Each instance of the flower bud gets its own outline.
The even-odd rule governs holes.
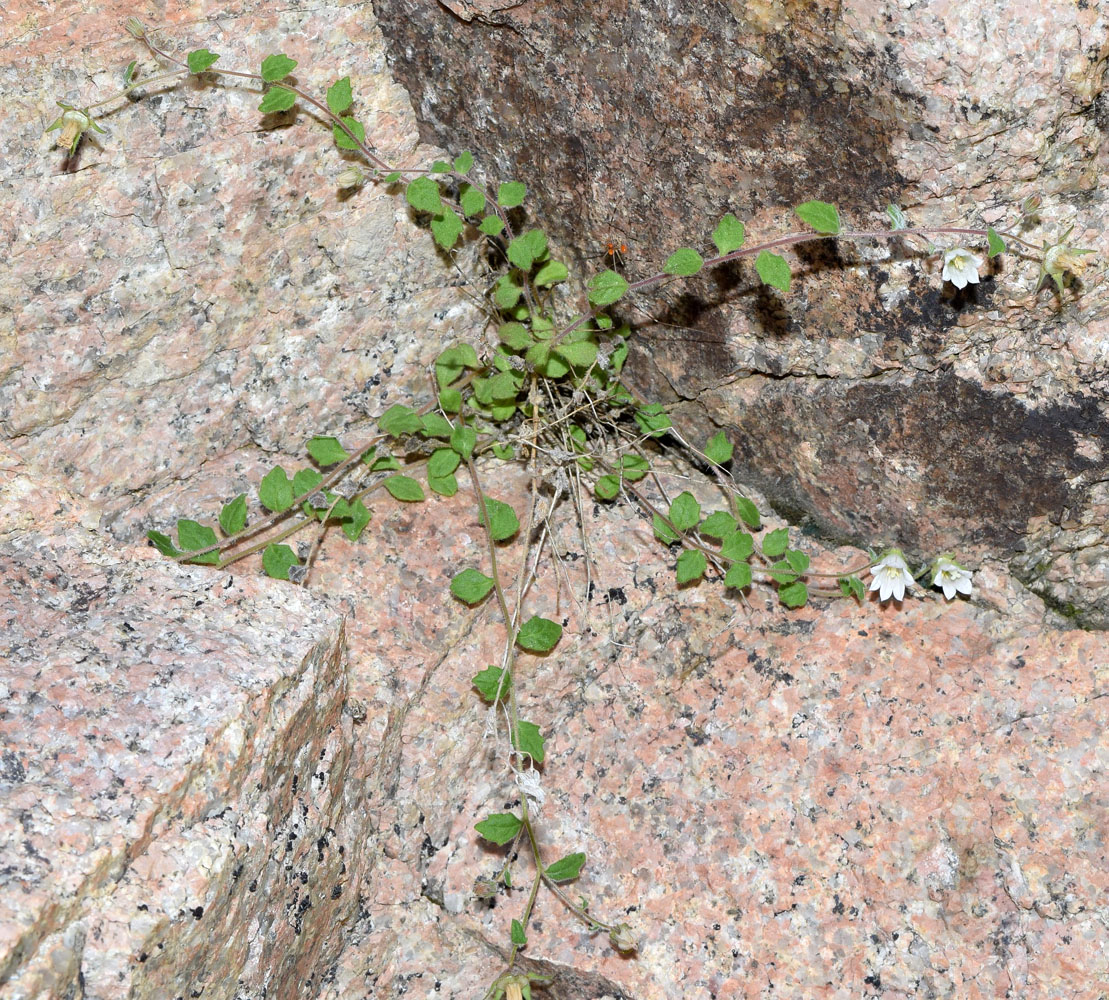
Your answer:
[[[361,186],[365,181],[365,176],[359,168],[352,166],[340,173],[336,180],[337,184],[340,189],[352,189]]]
[[[613,947],[622,952],[633,952],[637,950],[638,946],[638,942],[630,926],[625,923],[620,923],[611,930],[609,935],[610,941]]]
[[[141,21],[134,17],[128,17],[125,22],[125,30],[133,37],[140,40],[145,38],[146,30]]]

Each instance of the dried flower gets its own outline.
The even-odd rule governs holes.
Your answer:
[[[1094,252],[1092,249],[1074,247],[1065,242],[1072,230],[1068,230],[1059,243],[1054,245],[1045,245],[1044,256],[1041,264],[1040,277],[1037,287],[1037,291],[1044,279],[1050,277],[1056,284],[1060,292],[1064,289],[1064,274],[1069,273],[1074,276],[1080,276],[1089,264],[1083,257]]]
[[[336,180],[337,184],[340,189],[352,189],[361,186],[365,180],[365,176],[359,168],[353,166],[348,168],[338,175]]]
[[[635,952],[638,948],[638,941],[630,925],[621,922],[611,929],[609,935],[610,942],[614,948],[621,952]]]
[[[90,114],[88,109],[81,110],[58,100],[57,105],[62,108],[64,112],[44,131],[48,133],[58,129],[59,133],[55,143],[62,148],[66,148],[71,156],[75,153],[82,137],[90,128],[103,134],[107,130],[99,126]]]

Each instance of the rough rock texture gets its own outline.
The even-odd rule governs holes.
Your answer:
[[[315,597],[238,572],[169,566],[132,542],[183,515],[206,519],[274,462],[303,464],[302,441],[315,432],[361,440],[366,418],[398,399],[427,397],[425,363],[456,335],[480,342],[480,323],[396,195],[368,190],[340,202],[330,182],[342,164],[306,117],[258,126],[255,94],[198,87],[125,106],[69,169],[43,136],[55,96],[104,93],[136,51],[117,29],[133,6],[15,3],[0,24],[0,73],[13,118],[3,133],[0,301],[0,423],[4,437],[0,586],[0,753],[0,997],[145,997],[472,998],[498,973],[522,893],[480,905],[469,890],[503,858],[472,831],[476,818],[515,807],[519,792],[494,760],[470,677],[503,653],[494,607],[464,610],[448,598],[450,576],[482,559],[470,490],[420,506],[381,503],[361,544],[329,543],[315,570]],[[525,610],[566,624],[558,655],[520,661],[522,710],[549,736],[540,831],[548,858],[581,849],[590,859],[577,885],[598,916],[637,924],[640,956],[622,959],[542,893],[524,963],[554,978],[554,1000],[697,997],[1097,997],[1109,975],[1106,647],[1103,634],[1068,629],[998,561],[982,560],[973,601],[821,606],[787,615],[757,590],[748,609],[707,584],[674,592],[672,563],[633,509],[586,505],[588,553],[567,510]],[[798,422],[825,420],[818,391],[880,392],[888,415],[901,396],[950,400],[991,428],[1037,430],[1001,457],[1018,465],[1038,437],[1036,488],[1060,504],[1067,401],[1053,423],[1024,424],[1012,379],[985,389],[961,367],[980,350],[1042,366],[1038,336],[1073,370],[1065,392],[1076,397],[1101,356],[1096,315],[1025,312],[1000,344],[984,300],[887,308],[864,267],[833,279],[878,303],[866,326],[822,339],[742,333],[743,315],[709,309],[702,318],[721,345],[675,340],[654,357],[686,391],[723,398],[695,352],[748,352],[739,366],[778,375],[847,372],[841,379],[781,379]],[[384,75],[384,48],[368,4],[283,8],[242,0],[215,25],[188,24],[205,6],[167,8],[183,47],[209,46],[233,65],[279,49],[301,60],[301,81],[321,86],[350,71],[377,148],[425,164],[406,95]],[[819,302],[831,272],[780,306],[738,271],[728,292],[770,317],[813,316],[841,331],[844,317]],[[994,504],[975,498],[977,542],[1004,556],[1008,535],[1026,532],[1023,488],[1015,477]],[[895,119],[914,103],[867,78],[826,122]],[[948,218],[959,175],[918,128],[929,194],[915,211]],[[783,52],[820,10],[760,6],[736,14],[765,24]],[[1051,135],[1046,164],[1009,175],[1061,186],[1085,146]],[[1052,22],[1040,61],[1025,59],[1030,109],[1048,116],[1055,105],[1033,91],[1070,35]],[[882,198],[909,162],[892,142],[868,145],[883,168],[859,186]],[[474,0],[438,30],[486,32],[497,1]],[[862,563],[858,549],[826,550],[812,535],[801,541],[821,569]],[[792,83],[836,79],[798,58],[776,71],[783,102]],[[1074,561],[1095,582],[1103,554],[1096,522]],[[512,470],[486,486],[522,512],[529,494]],[[870,373],[871,355],[924,374],[909,385]],[[1089,440],[1074,460],[1095,463],[1100,409],[1088,406]],[[919,506],[900,523],[930,545],[929,509]],[[924,423],[890,421],[890,441],[919,442]],[[957,349],[941,368],[920,362],[944,335]],[[955,58],[960,50],[933,29],[930,59]],[[632,175],[608,157],[629,196],[656,168]],[[570,49],[552,54],[550,80],[569,79]],[[795,143],[818,101],[796,98]],[[736,89],[736,122],[741,127],[758,93]],[[477,53],[438,74],[443,96]],[[708,62],[715,43],[706,33],[685,62]],[[614,32],[609,64],[635,67]],[[691,193],[715,212],[748,205]],[[508,574],[521,562],[518,542],[499,554]],[[1031,47],[1017,24],[994,38]],[[494,35],[506,47],[523,37],[508,24]],[[980,467],[993,458],[985,438],[974,442]],[[591,559],[592,601],[577,601]],[[539,16],[528,3],[495,16]],[[691,9],[673,9],[675,39]],[[1084,222],[1100,202],[1082,194]],[[1095,16],[1066,6],[1055,19]],[[616,108],[620,87],[597,96]]]
[[[365,830],[343,816],[363,795],[351,772],[352,724],[341,716],[347,693],[340,611],[324,599],[264,581],[166,565],[146,551],[118,550],[94,528],[99,516],[82,501],[16,466],[0,473],[0,557],[5,567],[0,614],[2,789],[0,928],[0,984],[8,997],[170,997],[191,986],[190,995],[232,996],[240,983],[273,996],[304,996],[294,983],[310,984],[344,942],[331,930],[349,918],[358,898],[345,858],[357,856]]]
[[[1075,226],[1071,241],[1108,251],[1109,208],[1098,182],[1107,172],[1109,28],[1099,3],[1050,8],[1030,4],[732,3],[588,0],[570,5],[526,3],[499,10],[418,0],[382,0],[376,5],[397,75],[414,97],[425,140],[477,151],[480,161],[529,180],[542,222],[578,258],[601,254],[606,238],[627,240],[629,276],[648,276],[680,244],[709,248],[708,234],[724,211],[746,220],[750,241],[795,227],[789,208],[813,197],[835,202],[852,226],[886,228],[886,202],[901,203],[915,224],[1014,225],[1025,196],[1041,194],[1043,223],[1022,233],[1037,246]],[[783,516],[808,521],[828,539],[899,545],[925,559],[949,548],[973,556],[1004,554],[1016,574],[1061,610],[1102,628],[1109,624],[1109,306],[1103,284],[1088,277],[1078,296],[1033,291],[1038,268],[1009,256],[986,269],[982,283],[961,293],[920,269],[906,245],[806,245],[790,256],[798,279],[786,297],[760,284],[751,265],[723,269],[626,312],[640,327],[630,376],[645,398],[684,401],[678,412],[697,437],[725,427],[739,446],[741,479],[758,484]]]

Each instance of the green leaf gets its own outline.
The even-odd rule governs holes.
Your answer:
[[[172,541],[166,534],[153,530],[147,532],[147,538],[156,549],[162,554],[169,557],[174,557],[181,554]]]
[[[476,216],[482,212],[486,203],[485,196],[480,190],[469,184],[463,183],[460,187],[460,206],[464,215],[469,216]]]
[[[707,567],[707,560],[705,554],[698,550],[691,550],[687,549],[678,556],[676,571],[677,582],[679,586],[702,578]]]
[[[315,436],[307,444],[307,450],[310,457],[319,465],[323,467],[336,464],[349,458],[349,454],[342,448],[339,442],[335,437],[323,436]]]
[[[288,76],[297,65],[297,61],[282,54],[271,54],[264,59],[261,65],[261,75],[264,82],[269,83],[274,83]]]
[[[443,249],[448,250],[452,249],[461,235],[464,227],[462,219],[449,206],[443,205],[442,212],[432,217],[430,225],[435,240]]]
[[[265,92],[263,99],[257,110],[264,114],[284,112],[292,108],[296,101],[297,95],[284,87],[274,86]]]
[[[746,562],[754,554],[754,539],[748,532],[736,531],[724,537],[721,547],[720,554],[721,558],[738,562]]]
[[[455,171],[461,174],[467,174],[472,167],[474,161],[471,151],[465,150],[455,158],[453,166]]]
[[[516,643],[524,650],[534,653],[545,653],[550,651],[559,641],[562,631],[561,626],[554,622],[537,616],[534,616],[521,626],[516,638]]]
[[[454,430],[452,424],[437,412],[430,412],[421,418],[422,424],[420,432],[423,436],[433,438],[449,438]]]
[[[353,99],[350,77],[346,76],[335,82],[326,92],[326,103],[333,114],[340,115],[351,107]]]
[[[891,222],[891,231],[902,230],[908,228],[907,220],[902,209],[898,206],[893,204],[889,204],[886,210]]]
[[[289,508],[292,504],[295,495],[291,483],[285,470],[280,466],[276,466],[267,473],[261,481],[259,488],[259,498],[263,506],[272,512],[280,512]]]
[[[289,568],[299,565],[296,555],[287,544],[269,544],[263,552],[263,569],[266,575],[274,579],[289,580]]]
[[[599,308],[612,304],[622,298],[628,288],[628,283],[621,275],[612,270],[606,270],[590,279],[589,285],[589,302],[592,307]]]
[[[533,342],[532,336],[522,324],[514,322],[509,322],[501,325],[498,329],[498,336],[502,343],[512,350],[523,350],[530,346]]]
[[[396,184],[401,178],[401,173],[398,171],[393,171],[383,177],[381,181],[385,184],[390,185]]]
[[[371,520],[371,513],[360,498],[351,501],[341,498],[335,504],[332,516],[338,519],[342,531],[352,542],[357,541],[359,537]]]
[[[493,588],[495,581],[491,578],[472,568],[466,568],[452,578],[450,585],[450,592],[457,599],[471,605],[477,604],[486,597]]]
[[[451,169],[451,164],[442,160],[434,161],[430,169],[432,173],[448,173]]]
[[[177,523],[178,542],[183,552],[187,552],[204,548],[217,543],[218,539],[214,530],[191,519],[180,519]],[[219,551],[212,551],[187,560],[194,563],[216,565],[219,561]]]
[[[458,491],[459,487],[457,479],[453,473],[443,477],[428,476],[428,485],[430,490],[439,495],[446,497],[454,496]]]
[[[987,227],[988,247],[988,257],[992,258],[1004,252],[1007,248],[1005,243],[1002,239],[992,227]]]
[[[400,468],[399,461],[394,457],[390,455],[384,455],[373,460],[370,466],[371,472],[394,471]]]
[[[650,472],[650,463],[644,458],[635,454],[623,454],[620,459],[621,472],[625,480],[635,482],[645,477]]]
[[[541,734],[538,726],[528,721],[521,720],[518,722],[514,744],[516,750],[528,754],[539,764],[544,761],[545,747],[545,741]]]
[[[425,495],[418,481],[410,477],[402,475],[393,475],[385,479],[383,484],[388,492],[398,501],[409,502],[418,502],[425,500]]]
[[[498,691],[500,700],[507,697],[511,684],[511,674],[506,670],[490,665],[472,678],[473,685],[477,688],[482,698],[486,701],[491,703],[498,699]]]
[[[416,434],[422,429],[422,421],[419,415],[410,407],[400,404],[393,404],[378,420],[379,428],[385,433],[396,438],[405,434]]]
[[[705,263],[702,257],[696,250],[690,248],[680,248],[668,257],[663,267],[664,273],[679,276],[691,276],[699,272]]]
[[[462,403],[461,391],[455,389],[443,388],[439,394],[439,405],[444,412],[452,414],[457,414],[461,411]]]
[[[220,57],[204,48],[189,52],[186,58],[187,66],[190,73],[198,74],[203,72],[210,68]]]
[[[780,528],[770,532],[763,540],[762,545],[762,551],[764,555],[770,558],[776,558],[784,553],[788,547],[788,528]]]
[[[660,541],[667,545],[673,544],[678,541],[680,537],[658,514],[654,514],[652,518],[652,523],[655,535]]]
[[[803,606],[808,600],[808,593],[806,585],[800,581],[795,581],[779,588],[779,599],[786,606],[790,608],[798,608]]]
[[[318,470],[311,468],[305,468],[298,471],[294,476],[292,480],[292,488],[294,497],[301,496],[312,491],[322,482],[323,478],[322,474]]]
[[[791,583],[797,579],[798,575],[785,559],[777,561],[771,565],[767,571],[772,579],[779,584]]]
[[[736,521],[731,515],[724,511],[716,511],[709,515],[699,527],[699,531],[704,535],[715,538],[722,539],[728,536],[736,530]]]
[[[724,581],[725,586],[739,589],[743,589],[751,585],[752,579],[752,569],[749,563],[745,562],[735,562],[728,570],[725,576]]]
[[[701,515],[701,508],[699,503],[693,495],[687,491],[683,491],[671,502],[668,514],[669,520],[677,531],[686,531],[697,525]]]
[[[562,262],[551,260],[541,265],[534,278],[534,282],[537,287],[548,287],[556,283],[566,280],[569,274],[567,266]]]
[[[476,445],[477,436],[475,430],[467,426],[459,426],[454,429],[450,439],[451,448],[459,454],[464,459],[470,458]]]
[[[503,845],[513,841],[522,826],[521,820],[512,814],[493,814],[475,825],[475,830],[484,838],[498,845]]]
[[[507,256],[510,263],[526,271],[531,269],[536,260],[542,257],[547,251],[547,239],[543,230],[533,229],[518,236],[510,242],[507,248]]]
[[[513,446],[509,444],[497,443],[492,443],[492,452],[497,459],[503,461],[511,461],[514,457],[515,452]]]
[[[499,186],[497,198],[498,205],[504,208],[511,208],[519,206],[524,200],[526,196],[526,185],[522,182],[506,182]]]
[[[338,148],[346,150],[360,150],[360,144],[365,144],[365,127],[354,118],[346,115],[340,119],[355,137],[357,142],[353,140],[337,125],[333,123],[333,137]]]
[[[734,449],[723,431],[719,431],[706,443],[704,451],[706,458],[715,464],[722,466],[731,460]]]
[[[518,532],[520,525],[516,514],[511,506],[493,498],[486,496],[484,500],[484,511],[479,517],[479,523],[485,525],[487,516],[491,535],[494,541],[503,541],[510,538]]]
[[[725,255],[741,247],[745,238],[745,232],[744,225],[731,213],[727,213],[720,221],[713,234],[713,240],[718,250],[720,255]]]
[[[512,918],[510,928],[510,940],[513,945],[521,948],[527,945],[527,937],[523,926],[518,919]]]
[[[602,500],[612,500],[620,493],[620,482],[619,478],[613,475],[604,475],[599,478],[596,483],[594,489],[595,495]]]
[[[795,207],[795,212],[803,221],[814,229],[821,233],[834,234],[839,233],[841,226],[837,210],[834,205],[820,201],[809,201]]]
[[[520,299],[523,293],[523,289],[512,274],[505,274],[500,277],[494,286],[493,293],[494,302],[501,309],[511,309]]]
[[[757,508],[752,501],[744,497],[736,497],[736,509],[741,519],[752,529],[757,530],[761,527],[761,519]]]
[[[786,551],[784,555],[785,560],[791,568],[798,574],[803,574],[808,568],[810,564],[810,558],[807,554],[800,551],[791,549]]]
[[[588,368],[596,360],[598,349],[597,343],[592,338],[570,343],[565,342],[559,345],[555,352],[557,356],[570,365],[582,368]]]
[[[635,411],[634,419],[645,435],[649,437],[661,437],[673,424],[661,404],[649,404]]]
[[[441,210],[441,198],[438,184],[428,176],[421,176],[416,178],[407,186],[405,194],[406,199],[410,206],[416,210],[436,214]]]
[[[545,868],[545,876],[556,882],[560,882],[572,880],[578,878],[587,856],[583,853],[573,853],[562,858]]]
[[[476,369],[482,367],[473,348],[470,344],[461,343],[446,349],[437,357],[435,364],[436,376],[440,389],[443,389],[460,376],[465,368]]]
[[[504,228],[504,224],[501,218],[494,214],[489,214],[482,219],[478,226],[479,231],[490,236],[498,236]]]
[[[838,580],[839,587],[842,594],[847,597],[853,597],[861,603],[865,595],[864,585],[857,576],[843,577]]]
[[[790,285],[790,270],[786,261],[779,255],[763,250],[759,254],[756,260],[756,270],[761,280],[766,284],[777,288],[784,292],[788,292]]]
[[[429,478],[443,478],[452,474],[458,466],[461,460],[459,454],[450,448],[439,448],[434,451],[428,460],[427,473]]]
[[[245,528],[247,512],[246,494],[240,494],[222,508],[219,517],[220,526],[225,535],[232,535]]]

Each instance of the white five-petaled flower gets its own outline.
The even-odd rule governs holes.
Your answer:
[[[932,567],[932,585],[943,589],[945,599],[950,601],[959,593],[970,596],[972,589],[972,572],[966,569],[952,559],[946,556],[940,556],[935,561]]]
[[[879,592],[879,598],[883,603],[893,597],[899,601],[903,599],[906,587],[912,585],[913,577],[901,551],[897,549],[891,549],[884,554],[881,560],[872,567],[870,573],[874,577],[869,590]]]
[[[983,265],[982,259],[964,248],[959,247],[944,251],[944,264],[942,274],[943,280],[950,281],[955,287],[960,289],[965,288],[968,283],[979,283],[978,269]]]

